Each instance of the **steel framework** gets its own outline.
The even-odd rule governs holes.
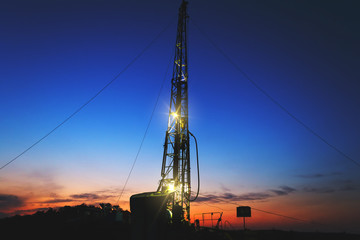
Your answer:
[[[165,137],[164,149],[160,183],[157,191],[166,192],[170,192],[174,195],[169,207],[173,214],[173,221],[182,221],[185,217],[189,222],[190,218],[190,195],[191,191],[190,182],[190,150],[189,141],[188,118],[188,73],[187,50],[187,25],[188,17],[186,9],[187,7],[187,2],[183,1],[180,7],[179,11],[175,52],[172,78],[171,83],[171,93],[169,113],[168,126]]]

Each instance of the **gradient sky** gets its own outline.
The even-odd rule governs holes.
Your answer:
[[[168,23],[173,23],[140,58],[106,90],[74,117],[42,142],[0,172],[0,216],[28,213],[44,208],[85,203],[92,204],[103,202],[116,203],[135,157],[155,103],[170,58],[174,52],[177,12],[181,1],[94,1],[62,0],[40,1],[23,1],[13,0],[0,2],[0,165],[5,164],[59,124],[119,73]],[[281,229],[360,232],[360,167],[347,159],[313,135],[257,90],[237,69],[232,66],[190,22],[189,29],[189,128],[198,138],[201,170],[201,192],[198,202],[193,203],[192,214],[213,211],[224,211],[224,218],[237,228],[243,221],[235,217],[236,205],[248,205],[255,208],[310,221],[301,222],[253,210],[253,217],[248,220],[248,228],[276,228]],[[189,17],[252,79],[293,114],[321,136],[356,161],[360,162],[360,112],[359,108],[360,18],[358,1],[206,1],[194,0],[189,3]],[[159,181],[170,94],[170,73],[169,71],[150,128],[132,175],[119,203],[122,208],[129,209],[129,198],[132,194],[156,190]],[[196,189],[195,167],[193,163],[193,188]]]

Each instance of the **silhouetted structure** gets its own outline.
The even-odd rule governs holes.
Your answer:
[[[245,219],[247,217],[251,217],[251,208],[248,206],[240,206],[236,208],[237,212],[237,217],[243,217],[243,229],[246,230]]]
[[[173,69],[173,73],[171,81],[171,92],[168,123],[168,127],[165,136],[163,159],[160,184],[157,190],[163,193],[172,192],[172,199],[169,203],[168,208],[173,213],[173,218],[182,221],[185,217],[186,221],[190,221],[190,196],[191,192],[190,175],[190,146],[189,141],[190,135],[188,123],[188,69],[187,46],[187,24],[188,20],[187,9],[187,2],[183,0],[179,10],[174,62]]]
[[[190,174],[190,146],[189,142],[190,135],[195,138],[189,130],[188,123],[188,73],[187,50],[187,24],[188,20],[187,9],[187,2],[183,0],[179,10],[173,70],[171,82],[171,92],[168,123],[168,127],[165,136],[164,149],[160,183],[156,192],[142,193],[131,196],[130,201],[132,216],[132,234],[134,240],[159,240],[157,239],[179,238],[182,228],[189,228],[190,216],[190,197],[191,193]],[[175,231],[179,234],[166,235],[170,231]]]

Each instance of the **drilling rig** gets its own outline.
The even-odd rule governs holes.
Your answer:
[[[186,11],[187,2],[183,1],[179,11],[174,63],[173,68],[173,73],[171,81],[171,93],[169,113],[168,126],[165,136],[163,159],[161,173],[161,178],[159,186],[157,190],[163,192],[172,191],[174,195],[170,207],[172,210],[174,221],[181,221],[185,216],[186,220],[190,220],[190,158],[190,152],[189,139],[190,133],[188,127],[188,75],[187,52],[187,21],[188,17]]]
[[[190,136],[194,137],[197,151],[197,141],[193,134],[189,131],[188,120],[188,71],[187,48],[187,24],[188,20],[187,9],[187,2],[183,0],[179,10],[174,59],[171,83],[171,93],[168,122],[168,126],[165,135],[165,139],[160,181],[156,192],[151,192],[136,194],[130,197],[130,205],[132,216],[132,233],[133,239],[166,239],[164,229],[168,229],[174,226],[185,225],[189,225],[190,219],[190,202],[195,199],[190,200],[191,191],[190,176]]]

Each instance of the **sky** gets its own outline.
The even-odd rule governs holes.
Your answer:
[[[360,6],[359,1],[233,1],[193,0],[187,5],[190,18],[188,33],[189,56],[189,129],[198,138],[201,180],[200,197],[191,206],[191,216],[204,212],[224,212],[223,221],[227,220],[235,228],[242,227],[242,219],[236,218],[236,206],[252,206],[252,217],[247,219],[247,227],[251,229],[277,229],[307,231],[342,231],[359,233],[360,225],[360,156],[359,143],[360,97],[359,93],[360,19],[357,10]],[[88,105],[40,143],[0,171],[0,217],[31,213],[51,207],[108,202],[129,210],[129,197],[133,194],[156,190],[159,183],[170,96],[171,72],[166,70],[174,54],[177,14],[181,1],[150,1],[75,0],[29,1],[13,0],[0,2],[0,164],[4,165],[52,130],[81,106],[121,72],[120,76]],[[254,86],[241,71],[298,119],[324,139],[354,160],[357,164],[340,154],[296,121]],[[143,137],[164,78],[165,82],[143,145],[123,195],[119,198]],[[194,143],[191,144],[193,190],[197,188]],[[145,52],[123,73],[124,68],[145,48]],[[212,44],[209,39],[230,59],[232,64]],[[145,47],[162,32],[150,47]]]

